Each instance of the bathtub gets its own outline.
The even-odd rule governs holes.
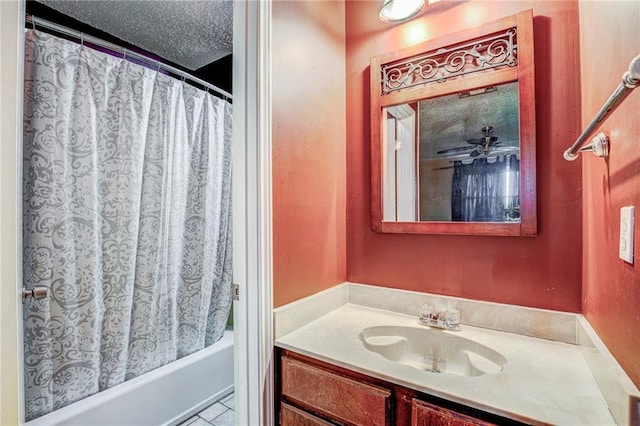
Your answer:
[[[218,342],[200,351],[180,359],[157,369],[28,422],[25,426],[40,426],[71,425],[85,426],[102,425],[173,425],[189,417],[208,405],[233,391],[233,331],[227,330]]]

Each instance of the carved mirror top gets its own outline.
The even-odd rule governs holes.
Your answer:
[[[382,64],[380,68],[382,81],[381,92],[383,96],[397,90],[430,83],[443,83],[452,78],[504,66],[517,67],[517,28],[513,27],[502,32],[461,44],[442,48],[389,63]]]

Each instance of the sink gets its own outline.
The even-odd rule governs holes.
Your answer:
[[[429,372],[471,377],[499,373],[507,362],[506,358],[495,350],[471,340],[435,329],[400,326],[374,326],[366,328],[361,332],[360,337],[365,348],[380,355],[393,362],[405,365],[421,370]]]

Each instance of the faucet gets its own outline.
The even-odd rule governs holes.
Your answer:
[[[460,310],[451,308],[445,310],[440,312],[434,311],[433,307],[425,303],[420,309],[419,320],[420,324],[435,328],[455,331],[460,330]]]

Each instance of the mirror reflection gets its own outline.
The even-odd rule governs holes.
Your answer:
[[[518,102],[518,82],[513,82],[383,108],[383,221],[398,222],[437,221],[470,222],[520,222],[520,152]]]

